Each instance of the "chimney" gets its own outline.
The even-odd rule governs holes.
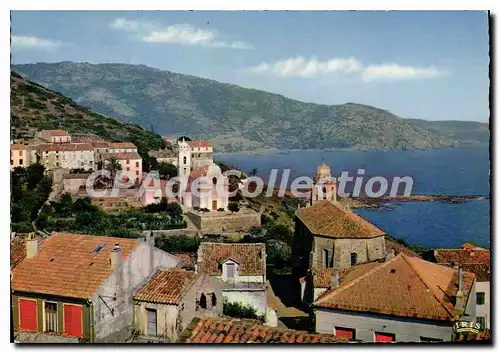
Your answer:
[[[26,240],[26,258],[28,258],[29,259],[34,257],[38,252],[38,239],[29,237],[31,238]]]
[[[458,271],[457,275],[458,279],[458,290],[456,295],[459,296],[463,296],[464,294],[464,279],[463,270],[458,265]]]
[[[338,269],[334,269],[332,272],[332,279],[331,288],[334,289],[338,287],[339,285],[339,276]]]
[[[115,269],[119,266],[121,259],[121,250],[119,244],[120,243],[115,243],[113,248],[111,252],[110,260],[110,264],[113,269]]]

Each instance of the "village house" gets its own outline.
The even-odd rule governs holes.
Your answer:
[[[342,337],[337,337],[332,334],[315,334],[304,331],[300,331],[289,329],[266,326],[255,320],[227,318],[217,318],[195,317],[181,335],[177,343],[192,343],[196,344],[211,343],[217,343],[221,344],[232,343],[315,343],[346,343],[349,341]]]
[[[136,335],[165,342],[175,342],[180,334],[188,325],[195,316],[218,316],[222,314],[223,301],[219,281],[206,275],[182,269],[158,269],[151,279],[147,280],[134,297],[134,331]]]
[[[475,321],[475,281],[474,274],[439,265],[401,253],[385,261],[375,262],[354,266],[343,273],[332,269],[332,286],[314,301],[312,307],[314,312],[316,333],[332,333],[336,335],[365,342],[421,342],[452,341],[452,325],[458,320]]]
[[[490,250],[478,247],[471,244],[466,243],[461,246],[461,249],[434,249],[434,256],[437,263],[443,265],[452,267],[459,266],[464,270],[475,274],[476,278],[476,298],[474,298],[476,305],[476,322],[480,323],[483,329],[490,329],[490,323],[491,311],[490,304],[491,300],[490,293],[490,263],[491,259]]]
[[[338,203],[322,200],[309,207],[301,209],[296,213],[294,242],[292,249],[292,269],[295,275],[299,277],[305,276],[309,268],[347,268],[357,264],[386,258],[385,233],[375,226],[354,213],[343,208]]]
[[[178,157],[177,156],[173,151],[166,149],[161,149],[159,150],[154,151],[150,151],[149,150],[148,155],[156,159],[157,163],[168,163],[177,166]]]
[[[12,170],[17,167],[27,167],[30,163],[30,156],[28,146],[23,144],[11,144],[10,147],[10,155],[11,157],[10,162],[11,170]]]
[[[203,273],[221,280],[221,288],[224,301],[231,303],[241,303],[245,305],[251,306],[256,310],[256,314],[260,316],[265,316],[267,324],[275,321],[275,308],[268,308],[267,291],[268,283],[266,277],[266,253],[265,244],[257,243],[246,244],[242,243],[220,243],[202,242],[199,246],[196,267],[196,273]]]
[[[39,143],[44,144],[44,143],[55,144],[70,143],[72,142],[72,138],[68,131],[59,129],[54,130],[43,130],[36,132],[34,139],[35,143]]]
[[[108,145],[108,149],[110,153],[131,153],[135,152],[136,153],[138,152],[137,148],[133,143],[129,142],[109,142]]]
[[[103,168],[106,168],[111,158],[115,158],[120,165],[120,174],[123,182],[127,182],[127,180],[134,182],[137,184],[142,180],[142,159],[140,155],[136,152],[119,152],[114,153],[110,152],[102,155],[104,162]]]
[[[143,282],[149,276],[160,266],[167,268],[181,266],[180,260],[153,246],[151,240],[131,239],[64,233],[52,233],[39,247],[36,240],[26,241],[27,255],[11,272],[12,279],[11,283],[14,326],[15,332],[69,336],[88,342],[121,342],[131,334],[133,314],[133,295]]]
[[[31,161],[41,164],[48,170],[52,170],[57,168],[72,169],[79,169],[90,170],[95,168],[93,147],[89,144],[74,144],[68,143],[66,144],[43,144],[35,146],[31,151]]]

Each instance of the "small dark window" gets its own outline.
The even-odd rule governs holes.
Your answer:
[[[200,300],[199,304],[202,309],[206,309],[207,307],[207,302],[206,297],[204,293],[202,293],[200,297]]]
[[[323,196],[326,196],[327,191],[325,186],[324,188],[323,186]]]
[[[214,185],[217,184],[217,179],[215,176],[212,180],[212,181]]]
[[[357,253],[353,252],[350,254],[350,258],[351,266],[354,266],[357,262]]]
[[[485,293],[483,292],[477,292],[476,295],[476,304],[479,305],[484,305],[485,303]]]
[[[212,307],[215,307],[217,303],[217,301],[215,293],[212,293]]]
[[[328,267],[329,255],[329,251],[327,249],[323,249],[323,267],[326,268]]]
[[[479,323],[481,325],[481,329],[485,330],[485,317],[479,316],[477,317],[476,318],[476,323]]]
[[[186,164],[187,163],[187,159],[184,155],[183,160],[183,164]]]
[[[22,165],[23,165],[23,159],[19,159],[19,164]]]

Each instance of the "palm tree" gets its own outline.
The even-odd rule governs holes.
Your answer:
[[[121,170],[121,165],[119,161],[114,157],[111,157],[108,159],[108,163],[106,165],[106,171],[107,169],[110,173],[111,177],[111,184],[110,186],[114,185],[114,180],[116,175],[116,171]]]

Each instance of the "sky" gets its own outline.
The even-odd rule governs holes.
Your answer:
[[[242,12],[172,11],[138,12],[116,11],[12,11],[11,16],[11,48],[13,64],[66,61],[96,63],[119,63],[138,64],[276,93],[298,100],[323,104],[361,103],[388,110],[402,117],[432,120],[470,120],[487,122],[489,118],[489,50],[488,17],[487,12],[400,12],[284,12]]]

